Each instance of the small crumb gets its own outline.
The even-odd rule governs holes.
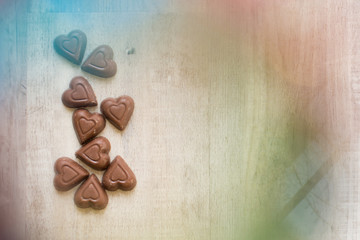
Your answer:
[[[127,55],[130,55],[135,53],[135,48],[131,47],[133,48],[128,48],[126,51]]]

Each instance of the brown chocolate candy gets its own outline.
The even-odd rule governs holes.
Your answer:
[[[109,167],[104,174],[102,180],[103,185],[107,190],[112,191],[119,189],[126,191],[132,190],[136,185],[137,182],[134,174],[124,160],[124,159],[119,156],[116,156],[114,160],[111,163]]]
[[[91,208],[99,210],[104,208],[107,206],[108,202],[108,197],[106,192],[101,185],[101,184],[98,179],[94,174],[91,174],[91,175],[79,188],[76,192],[74,197],[74,201],[77,206],[81,208],[87,208],[91,207]]]
[[[73,116],[73,125],[79,141],[81,145],[99,134],[105,127],[106,123],[104,118],[102,114],[96,113],[90,113],[88,110],[84,109],[78,109],[74,111]]]
[[[79,65],[81,64],[85,52],[87,41],[86,34],[79,30],[75,30],[66,35],[61,35],[55,38],[54,43],[54,47],[57,53],[73,63]]]
[[[110,143],[105,137],[101,137],[101,136],[94,139],[88,143],[78,150],[75,154],[77,158],[78,158],[86,164],[91,167],[97,170],[105,170],[108,166],[110,163],[110,159],[109,154],[111,147]]]
[[[71,159],[66,157],[64,157],[57,159],[54,166],[55,174],[54,180],[53,182],[56,189],[60,191],[67,191],[77,185],[88,177],[89,175],[88,171]]]
[[[134,102],[132,98],[126,95],[116,98],[108,98],[102,101],[101,106],[101,111],[104,115],[114,126],[120,130],[126,129],[125,128],[129,121],[131,117],[134,110]]]
[[[96,106],[97,102],[96,97],[92,88],[88,81],[84,78],[80,76],[76,77],[74,77],[71,81],[69,85],[69,89],[68,89],[63,93],[62,97],[62,101],[65,106],[72,108],[87,107]]]
[[[107,78],[111,77],[115,75],[117,70],[117,66],[115,62],[113,60],[113,51],[111,47],[107,45],[101,45],[94,50],[83,64],[81,67],[82,70],[91,74],[95,75],[99,77]]]

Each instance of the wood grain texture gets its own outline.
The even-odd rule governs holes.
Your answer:
[[[240,37],[224,29],[215,31],[218,25],[212,21],[212,1],[197,1],[194,5],[180,4],[175,1],[109,1],[73,2],[32,0],[23,5],[27,12],[24,16],[4,18],[10,29],[3,34],[9,38],[4,49],[18,48],[17,56],[26,56],[26,64],[9,49],[9,63],[3,63],[5,76],[14,80],[1,83],[14,94],[3,101],[2,110],[10,114],[15,109],[20,115],[26,105],[26,231],[29,239],[238,239],[261,220],[281,211],[328,158],[337,160],[329,175],[325,175],[289,213],[287,220],[296,227],[295,233],[299,239],[358,239],[358,163],[356,106],[351,90],[356,87],[358,55],[357,32],[359,4],[354,1],[290,1],[281,5],[274,1],[255,11],[248,11],[240,27]],[[80,147],[72,127],[72,111],[61,104],[61,95],[73,77],[78,75],[85,76],[92,86],[99,102],[107,97],[115,97],[126,94],[135,100],[135,111],[125,131],[120,132],[108,122],[101,135],[107,137],[112,145],[111,156],[122,155],[137,177],[137,187],[131,192],[108,192],[109,204],[105,210],[78,209],[72,201],[76,188],[64,193],[57,192],[51,183],[54,177],[53,166],[57,158],[64,156],[75,158],[74,153]],[[118,68],[116,76],[109,79],[100,79],[85,73],[55,53],[51,42],[57,35],[66,33],[74,29],[81,29],[87,34],[88,42],[85,57],[100,44],[112,45]],[[14,177],[1,183],[1,191],[8,193],[7,183],[22,175],[23,152],[2,151],[1,159],[15,156],[16,162],[5,164]],[[1,136],[9,136],[8,129],[13,129],[16,135],[7,149],[21,149],[23,139],[23,123],[20,119],[6,122],[0,128]],[[100,177],[103,172],[95,171],[76,160],[87,169]],[[9,13],[15,14],[21,11],[13,5]],[[236,12],[229,12],[229,21],[237,17]],[[135,54],[128,55],[126,50],[135,47]],[[204,12],[208,15],[203,19],[195,14]],[[26,17],[26,25],[15,25]],[[16,44],[10,39],[21,36]],[[344,119],[352,119],[349,124],[344,124]],[[99,111],[99,107],[93,107],[90,111]]]
[[[26,103],[26,59],[24,58],[26,49],[26,27],[23,15],[24,9],[19,1],[14,1],[7,4],[3,4],[4,14],[1,14],[0,21],[0,49],[1,53],[0,64],[0,109],[2,116],[0,127],[0,162],[1,166],[0,175],[0,212],[2,216],[0,222],[0,238],[4,238],[11,236],[21,239],[25,236],[24,207],[25,198],[24,189],[25,164],[24,160],[26,155],[25,149],[26,139],[25,117]]]

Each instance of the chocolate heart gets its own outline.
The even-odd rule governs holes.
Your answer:
[[[80,76],[76,77],[74,77],[71,81],[69,85],[69,89],[68,89],[63,93],[62,97],[62,101],[65,106],[72,108],[87,107],[96,106],[97,102],[96,97],[92,88],[88,81],[84,78]]]
[[[132,98],[128,96],[121,96],[121,97],[114,99],[116,98],[108,98],[102,101],[101,106],[101,111],[104,115],[114,126],[120,130],[126,129],[125,128],[129,121],[132,115],[134,108],[134,102]]]
[[[83,144],[97,135],[105,128],[106,123],[104,118],[102,114],[96,113],[90,113],[88,110],[84,109],[79,109],[74,111],[73,116],[73,125],[80,144]]]
[[[85,52],[87,41],[86,34],[79,30],[75,30],[66,35],[61,35],[55,38],[54,43],[54,47],[57,53],[59,54],[73,63],[79,65],[81,64]]]
[[[104,174],[102,180],[103,185],[107,190],[112,191],[119,189],[126,191],[132,190],[136,185],[137,181],[135,175],[126,163],[120,156],[116,156],[114,160],[111,163],[109,167]]]
[[[78,158],[86,164],[91,167],[97,170],[105,170],[108,166],[110,163],[110,159],[109,154],[111,147],[110,142],[104,137],[97,137],[88,143],[78,150],[75,154],[77,158]]]
[[[91,207],[91,208],[99,210],[104,208],[107,206],[108,202],[108,197],[106,192],[101,185],[101,184],[98,179],[94,174],[90,174],[92,175],[79,187],[75,194],[74,201],[77,206],[81,208],[87,208]]]
[[[57,190],[61,191],[65,191],[69,190],[81,182],[89,176],[89,174],[87,170],[86,170],[77,163],[69,158],[65,157],[64,157],[57,159],[54,166],[55,174],[54,181],[54,185]]]
[[[81,67],[82,70],[89,73],[100,77],[107,78],[111,77],[115,75],[117,70],[117,66],[115,62],[113,60],[113,51],[111,47],[107,45],[101,45],[94,50],[83,64]]]

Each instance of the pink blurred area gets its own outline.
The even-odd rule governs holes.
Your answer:
[[[345,5],[341,9],[336,1],[318,1],[306,0],[302,1],[290,0],[286,1],[274,0],[209,0],[210,13],[222,27],[230,30],[239,38],[239,42],[245,42],[254,54],[265,60],[267,74],[272,78],[276,77],[292,96],[294,108],[304,120],[309,122],[313,132],[317,132],[327,138],[333,145],[337,145],[342,148],[347,148],[355,124],[352,120],[351,101],[349,86],[346,75],[346,46],[347,26]],[[341,64],[338,59],[342,59]]]

